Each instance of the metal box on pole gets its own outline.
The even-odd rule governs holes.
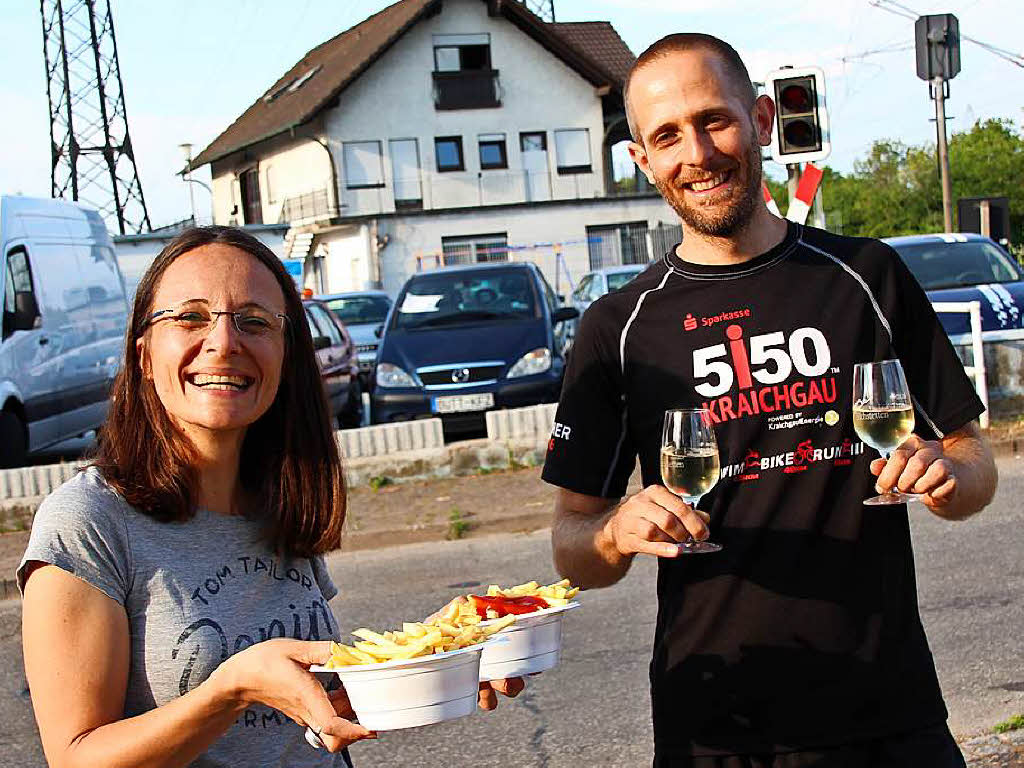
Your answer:
[[[960,72],[960,39],[958,18],[952,14],[937,14],[918,17],[915,23],[915,41],[917,77],[927,81],[932,81],[936,78],[951,79]]]

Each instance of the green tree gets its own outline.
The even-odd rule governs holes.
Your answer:
[[[951,179],[954,203],[960,197],[993,196],[1006,196],[1009,200],[1012,239],[1019,244],[1024,234],[1024,138],[1010,119],[991,119],[983,122],[979,121],[969,131],[953,135],[950,146]]]
[[[875,142],[865,157],[855,162],[853,172],[846,175],[825,167],[822,185],[822,196],[830,227],[849,235],[880,237],[941,231],[943,227],[941,188],[934,144],[908,145],[897,140],[883,139]],[[1024,240],[1024,140],[1013,121],[1004,118],[977,122],[970,130],[953,134],[950,143],[951,178],[954,204],[959,197],[1006,196],[1010,201],[1012,239],[1018,243]],[[772,187],[772,194],[785,212],[783,200]]]

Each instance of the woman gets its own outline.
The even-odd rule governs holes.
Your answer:
[[[22,589],[25,665],[44,751],[51,767],[133,766],[350,765],[346,751],[327,759],[307,746],[302,729],[308,724],[333,753],[374,734],[354,722],[343,690],[328,694],[306,667],[326,661],[339,629],[327,603],[336,593],[321,554],[339,547],[345,512],[344,480],[304,311],[293,283],[274,254],[251,235],[232,228],[208,227],[182,233],[159,254],[139,285],[128,329],[124,366],[115,383],[110,410],[93,465],[53,493],[40,507],[17,578]],[[496,685],[504,694],[519,693],[521,680]],[[494,692],[481,690],[481,707],[494,708]]]

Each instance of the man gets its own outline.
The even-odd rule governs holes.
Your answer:
[[[947,716],[919,616],[906,505],[868,507],[861,504],[877,487],[919,492],[927,511],[948,519],[967,518],[990,502],[996,483],[995,465],[974,421],[983,409],[921,289],[892,250],[875,240],[843,238],[773,217],[761,201],[760,146],[769,145],[775,106],[767,96],[756,98],[743,63],[731,47],[710,35],[670,35],[652,46],[635,62],[625,89],[633,159],[683,221],[683,242],[624,289],[600,299],[587,311],[575,343],[544,471],[545,480],[559,486],[553,532],[554,559],[561,573],[587,588],[609,585],[623,577],[636,554],[659,557],[659,609],[651,669],[656,766],[926,766],[936,768],[965,765],[944,721]],[[899,357],[915,399],[916,431],[886,462],[864,446],[852,429],[851,394],[854,363]],[[719,443],[723,477],[695,510],[658,484],[662,413],[680,407],[709,407]],[[715,554],[688,554],[683,542],[709,537],[724,548]],[[646,489],[622,501],[637,456]]]

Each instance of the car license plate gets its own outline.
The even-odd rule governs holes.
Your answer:
[[[435,413],[449,413],[485,410],[494,406],[494,397],[492,392],[475,394],[448,396],[441,396],[433,398],[432,409]]]

